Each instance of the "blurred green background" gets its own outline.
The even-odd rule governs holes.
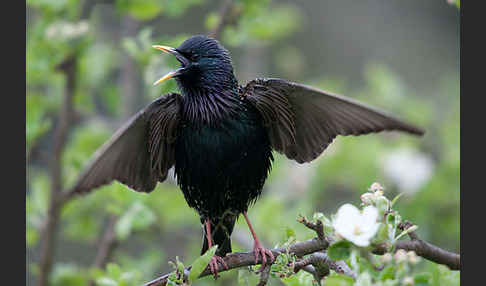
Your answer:
[[[404,192],[396,208],[405,217],[419,226],[418,233],[422,238],[451,251],[459,252],[460,145],[459,38],[460,11],[455,4],[445,0],[337,1],[234,0],[229,7],[229,21],[218,37],[232,55],[236,75],[242,85],[255,77],[278,77],[314,86],[363,101],[423,127],[427,131],[423,139],[396,133],[385,133],[356,137],[338,137],[321,157],[309,164],[299,165],[278,154],[261,198],[249,211],[250,218],[265,245],[271,247],[285,240],[288,227],[293,229],[300,241],[314,235],[295,221],[298,214],[311,215],[317,211],[330,214],[346,201],[358,205],[360,195],[375,181],[384,185],[387,198]],[[178,64],[175,60],[151,48],[152,43],[177,46],[190,35],[207,34],[219,24],[221,11],[228,1],[196,0],[103,0],[27,0],[26,60],[27,94],[26,101],[27,211],[27,285],[37,285],[39,278],[39,266],[42,243],[41,231],[45,224],[53,188],[66,189],[71,186],[95,150],[129,117],[158,96],[178,88],[173,80],[153,88],[152,83]],[[63,205],[60,212],[50,285],[87,285],[90,278],[98,278],[97,285],[112,285],[108,277],[121,282],[117,285],[139,285],[171,270],[167,262],[177,256],[188,264],[198,256],[203,238],[198,215],[187,206],[172,176],[149,194],[136,193],[117,183],[101,188],[87,196],[76,198]],[[72,107],[66,141],[58,161],[61,168],[60,186],[54,184],[50,167],[56,151],[55,130],[64,123],[59,116],[67,92],[72,92]],[[116,246],[103,267],[93,267],[104,232],[114,223]],[[235,252],[251,250],[252,240],[244,220],[239,220],[232,237]],[[238,270],[223,274],[215,284],[211,277],[200,280],[195,285],[232,285],[237,282]],[[74,59],[73,70],[58,68],[67,59]],[[270,285],[283,285],[278,280],[270,279]],[[424,261],[420,267],[427,269],[430,263]]]

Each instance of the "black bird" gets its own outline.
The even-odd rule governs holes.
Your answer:
[[[231,58],[227,50],[215,39],[200,35],[189,38],[177,48],[156,45],[155,48],[174,55],[182,66],[161,78],[155,84],[174,77],[181,93],[172,93],[161,96],[135,115],[123,126],[96,153],[93,160],[74,187],[74,192],[85,192],[116,180],[139,192],[151,192],[157,183],[165,181],[169,168],[174,167],[177,181],[189,206],[199,213],[204,232],[203,253],[213,245],[219,245],[216,254],[208,266],[217,278],[218,262],[227,267],[222,257],[231,251],[230,236],[237,218],[243,214],[253,236],[256,262],[261,255],[262,270],[269,256],[270,264],[274,259],[273,254],[260,243],[248,219],[247,208],[258,199],[272,164],[274,150],[299,163],[310,162],[321,154],[337,135],[358,135],[387,130],[396,130],[422,136],[424,131],[383,112],[348,98],[282,79],[256,79],[241,87],[234,75]]]

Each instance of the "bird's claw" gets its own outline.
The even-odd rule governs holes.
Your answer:
[[[219,277],[218,270],[218,262],[220,262],[220,264],[224,266],[225,269],[229,269],[228,265],[226,263],[222,257],[215,255],[210,259],[209,266],[211,272],[213,275],[215,280]]]
[[[256,243],[254,247],[255,259],[255,263],[259,263],[258,262],[260,255],[262,259],[261,268],[256,272],[260,272],[264,270],[267,263],[267,255],[270,259],[269,264],[272,264],[275,260],[275,258],[271,250],[265,248],[258,243]]]

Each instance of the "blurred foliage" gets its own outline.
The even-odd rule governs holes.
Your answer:
[[[106,27],[97,5],[89,15],[83,15],[84,4],[92,1],[64,0],[28,0],[26,64],[27,95],[26,104],[26,151],[27,155],[26,232],[28,275],[35,281],[38,267],[39,235],[47,214],[51,183],[47,170],[52,134],[63,97],[66,79],[57,67],[67,56],[76,55],[78,61],[74,107],[81,120],[72,128],[62,160],[64,187],[72,185],[92,154],[106,141],[123,120],[120,79],[124,57],[133,58],[140,80],[140,97],[145,103],[165,93],[178,91],[175,82],[170,80],[159,87],[152,87],[152,83],[179,63],[171,57],[164,56],[151,48],[152,44],[178,45],[190,35],[186,33],[167,34],[154,32],[153,25],[159,20],[181,19],[196,9],[211,7],[201,24],[208,32],[220,22],[219,8],[222,3],[206,0],[135,0],[108,1],[103,7],[110,10],[117,23],[131,17],[139,24],[135,35],[124,36],[119,31],[122,26]],[[401,117],[425,127],[426,135],[420,139],[393,133],[359,137],[339,137],[313,164],[297,165],[278,154],[262,197],[250,210],[250,218],[265,244],[270,247],[290,241],[310,239],[315,234],[302,227],[295,219],[298,214],[310,216],[315,212],[333,213],[345,202],[355,203],[371,181],[384,182],[386,193],[393,197],[404,190],[400,180],[385,171],[389,157],[404,149],[411,150],[431,164],[431,174],[418,183],[415,188],[404,193],[396,207],[402,216],[420,226],[417,232],[423,238],[452,251],[459,251],[459,149],[460,143],[459,84],[458,73],[442,71],[440,80],[430,83],[429,95],[410,86],[389,66],[373,60],[363,71],[363,86],[351,88],[346,79],[326,77],[319,74],[302,82],[345,95],[391,111],[398,111]],[[73,200],[62,207],[59,244],[68,245],[69,249],[57,254],[50,285],[86,285],[89,279],[99,285],[138,285],[172,269],[166,262],[178,256],[184,261],[194,261],[198,258],[201,245],[201,232],[199,219],[194,211],[189,209],[173,179],[169,178],[151,194],[136,193],[115,182],[84,197]],[[226,47],[240,52],[250,47],[273,47],[274,53],[266,60],[278,75],[290,79],[298,78],[310,58],[285,39],[302,28],[305,18],[299,7],[294,4],[251,0],[234,1],[235,22],[224,28],[221,38]],[[108,219],[113,216],[119,217],[115,229],[120,245],[104,269],[94,269],[89,262],[80,262],[74,257],[89,256],[88,261],[93,261]],[[414,273],[428,273],[427,284],[419,284],[420,277],[416,277],[416,285],[458,285],[458,275],[432,263],[424,261],[414,267]],[[251,238],[244,220],[238,220],[233,237],[233,251],[243,251],[251,248]],[[254,285],[254,274],[241,270],[222,274],[216,285],[232,285],[237,281],[242,285]],[[302,272],[282,279],[271,278],[268,285],[312,285],[313,276]],[[333,273],[326,281],[326,285],[350,285],[349,279]],[[196,285],[215,285],[211,277],[196,281]],[[370,276],[359,276],[360,285],[367,285]],[[403,164],[414,162],[405,157]],[[370,271],[372,278],[379,274]]]

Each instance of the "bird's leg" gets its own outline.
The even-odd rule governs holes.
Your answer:
[[[214,279],[218,279],[218,261],[227,269],[228,269],[228,265],[226,263],[223,259],[223,258],[217,255],[214,255],[211,259],[209,263],[209,266],[212,274],[214,275]],[[212,246],[211,224],[209,219],[206,219],[205,223],[206,231],[206,236],[208,243],[208,248],[209,250]]]
[[[254,245],[253,249],[255,254],[255,263],[259,262],[258,261],[260,254],[262,258],[262,262],[261,267],[259,271],[262,271],[265,267],[267,262],[267,258],[266,256],[268,255],[270,259],[269,263],[271,264],[273,263],[275,259],[273,254],[270,250],[263,247],[254,231],[252,226],[247,215],[246,210],[243,214],[248,225],[254,240]]]

